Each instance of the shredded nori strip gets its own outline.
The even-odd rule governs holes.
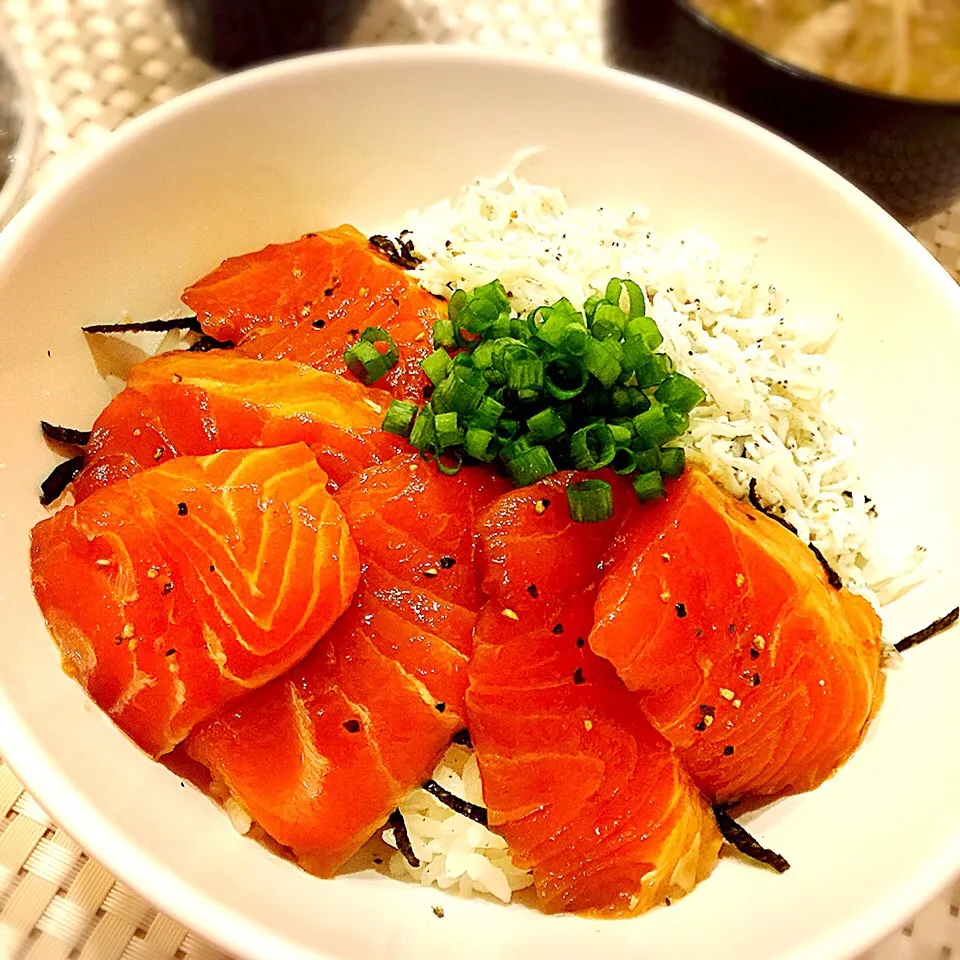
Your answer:
[[[795,535],[799,532],[796,528],[782,517],[767,509],[760,500],[756,492],[757,484],[756,478],[750,479],[748,495],[750,503],[760,512],[769,518],[775,521]],[[835,572],[818,547],[812,543],[807,543],[808,547],[814,554],[826,573],[829,585],[838,590],[842,589],[843,585],[839,575]]]
[[[42,505],[47,506],[56,501],[84,466],[85,455],[81,454],[75,457],[65,461],[55,467],[41,484],[41,494],[40,501]]]
[[[40,423],[43,434],[54,442],[76,447],[84,447],[90,440],[91,432],[61,426],[41,420]]]
[[[790,867],[789,862],[782,856],[764,847],[741,825],[731,817],[724,806],[716,805],[712,809],[720,831],[726,841],[737,849],[742,854],[757,862],[770,867],[781,874],[787,871]]]
[[[896,650],[901,653],[927,640],[950,627],[960,619],[960,607],[957,607],[944,616],[917,632],[906,637],[894,645]]]
[[[420,866],[420,862],[414,852],[400,809],[396,809],[389,815],[388,824],[393,831],[399,852],[402,854],[411,867],[416,868]]]
[[[843,585],[841,578],[833,569],[820,550],[812,541],[808,546],[820,563],[826,573],[829,585],[838,590],[842,589]]]
[[[173,330],[185,330],[199,333],[203,333],[197,316],[186,317],[163,320],[157,320],[88,325],[81,328],[84,333],[95,334],[104,334],[138,332],[165,332]]]
[[[410,271],[423,262],[424,258],[414,250],[413,241],[403,238],[403,235],[395,240],[383,235],[374,235],[369,238],[371,244],[388,258],[394,264]]]
[[[220,341],[213,337],[203,334],[197,341],[187,348],[187,352],[207,352],[218,349],[232,349],[236,345],[231,341]]]
[[[423,783],[423,788],[438,800],[455,812],[486,827],[488,820],[487,810],[482,807],[461,799],[448,791],[431,779]]]
[[[461,746],[463,746],[469,749],[473,749],[473,745],[469,730],[466,729],[462,729],[455,734],[453,738],[453,742]]]
[[[748,494],[750,502],[757,510],[769,518],[775,521],[795,535],[798,533],[797,528],[781,517],[766,508],[760,500],[756,492],[757,482],[755,478],[751,478],[749,485],[749,490]]]

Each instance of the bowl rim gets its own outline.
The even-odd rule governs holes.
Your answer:
[[[23,193],[32,172],[40,136],[40,125],[37,103],[32,78],[12,42],[0,37],[0,60],[10,72],[16,82],[20,131],[12,155],[12,164],[7,178],[0,188],[0,229],[13,214],[15,205]]]
[[[442,70],[455,70],[464,64],[476,67],[504,67],[549,79],[552,74],[572,77],[601,87],[611,84],[721,123],[761,148],[780,153],[860,212],[868,225],[895,237],[927,281],[938,288],[960,308],[960,289],[929,251],[886,211],[841,175],[784,138],[733,111],[666,84],[602,65],[558,61],[551,58],[490,49],[415,44],[313,53],[268,64],[215,80],[154,108],[84,154],[64,175],[32,197],[0,235],[0,266],[15,261],[20,241],[53,211],[63,197],[78,188],[103,158],[116,154],[182,114],[285,76],[310,75],[371,64],[382,67],[422,66],[424,62]],[[207,891],[193,887],[172,868],[153,859],[88,800],[75,794],[73,782],[63,773],[55,757],[46,753],[0,686],[0,737],[5,761],[51,816],[106,868],[160,910],[233,956],[294,960],[338,960],[333,955],[313,949],[308,952],[285,935],[222,905]],[[786,955],[782,960],[839,960],[853,956],[913,917],[955,876],[960,864],[960,826],[920,870],[883,899]]]
[[[735,47],[770,68],[786,74],[799,81],[804,81],[834,93],[843,93],[849,96],[892,106],[911,107],[943,114],[960,116],[960,98],[946,100],[894,94],[859,86],[818,73],[793,63],[763,49],[726,28],[694,5],[693,0],[667,0],[675,7],[714,37]]]

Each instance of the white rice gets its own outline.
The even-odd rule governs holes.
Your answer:
[[[532,876],[514,867],[504,839],[481,825],[452,811],[424,790],[415,790],[399,806],[415,854],[420,863],[420,867],[412,867],[399,852],[391,856],[390,869],[394,876],[411,878],[426,886],[434,884],[441,889],[453,889],[465,896],[475,893],[489,894],[504,902],[509,902],[513,893],[532,885]],[[482,806],[483,801],[479,771],[475,756],[464,748],[453,745],[433,774],[433,780],[457,797]],[[395,849],[397,845],[391,828],[383,832],[383,840]]]
[[[602,293],[610,277],[630,278],[642,286],[676,367],[707,390],[708,401],[694,412],[685,444],[689,460],[703,466],[726,489],[743,499],[753,478],[761,500],[795,526],[802,540],[815,543],[845,583],[879,605],[910,586],[922,558],[922,548],[878,556],[874,506],[864,493],[855,463],[855,440],[832,416],[834,369],[825,352],[841,321],[836,316],[792,316],[778,289],[761,287],[754,278],[762,237],[751,260],[723,258],[713,240],[697,231],[666,239],[651,230],[645,211],[569,207],[562,192],[507,174],[469,184],[455,199],[407,214],[402,222],[425,261],[417,270],[424,288],[448,298],[457,287],[470,288],[500,278],[520,312],[567,297],[577,307],[591,294]],[[505,901],[532,879],[512,864],[504,842],[493,833],[452,812],[424,791],[416,790],[400,806],[420,868],[412,869],[398,852],[391,859],[391,872],[462,893],[485,892]],[[462,748],[451,748],[433,778],[470,802],[484,803],[475,760],[464,761]],[[391,830],[383,838],[393,845]]]

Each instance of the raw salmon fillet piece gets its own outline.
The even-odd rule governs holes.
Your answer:
[[[142,361],[131,369],[126,388],[103,410],[94,425],[85,453],[85,465],[74,481],[74,496],[78,502],[105,486],[180,455],[204,455],[224,449],[279,446],[306,441],[335,488],[366,467],[391,459],[400,450],[398,440],[380,429],[390,398],[387,393],[288,361],[259,361],[227,351],[200,353],[174,351]]]
[[[464,720],[466,669],[479,599],[475,579],[473,522],[477,512],[504,487],[481,470],[466,470],[449,478],[416,457],[401,457],[360,474],[336,493],[357,543],[364,572],[355,603],[304,662],[282,678],[229,706],[196,730],[187,742],[188,754],[208,767],[221,791],[226,791],[276,840],[292,849],[303,868],[321,875],[332,875],[386,820],[405,794],[426,780]]]
[[[575,524],[570,519],[564,488],[576,476],[558,475],[542,483],[506,495],[492,504],[480,519],[481,567],[487,600],[478,621],[467,696],[468,723],[478,760],[491,827],[507,839],[515,864],[533,871],[536,891],[545,910],[585,911],[602,915],[630,915],[687,892],[713,869],[722,840],[710,808],[680,763],[671,745],[646,721],[635,696],[626,689],[609,664],[594,654],[585,641],[591,632],[599,564],[622,518],[632,511],[635,498],[629,484],[612,475],[617,513],[607,523]]]
[[[290,243],[272,244],[256,252],[231,258],[183,292],[183,302],[195,311],[205,333],[221,341],[232,341],[241,353],[261,359],[291,359],[331,373],[346,373],[343,352],[367,326],[379,327],[390,333],[399,349],[400,362],[377,384],[399,398],[420,402],[427,381],[418,364],[432,352],[432,325],[446,315],[446,303],[423,290],[414,278],[388,260],[357,229],[346,225],[322,233],[310,234]]]
[[[622,527],[605,565],[596,607],[597,622],[588,640],[594,651],[612,663],[627,686],[637,692],[651,723],[673,743],[687,768],[708,795],[721,802],[812,789],[835,771],[855,750],[882,698],[881,623],[871,606],[861,597],[833,588],[816,556],[793,534],[758,511],[726,494],[701,472],[692,469],[670,486],[667,498],[634,511]]]
[[[36,599],[62,655],[63,666],[125,733],[154,757],[170,751],[200,721],[232,699],[275,678],[305,656],[351,602],[359,577],[357,553],[342,511],[326,490],[326,477],[305,444],[258,450],[226,451],[202,458],[182,457],[123,480],[38,524],[32,532],[31,571]]]

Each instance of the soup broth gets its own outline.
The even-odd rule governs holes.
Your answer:
[[[846,83],[888,93],[940,100],[960,100],[960,0],[690,0],[693,6],[736,35],[767,52],[803,68]]]

